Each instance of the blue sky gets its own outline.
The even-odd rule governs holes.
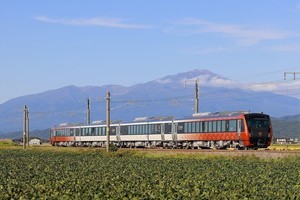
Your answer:
[[[0,103],[19,96],[36,93],[69,85],[84,86],[100,86],[108,84],[118,84],[128,86],[138,83],[142,83],[169,75],[196,69],[206,69],[228,78],[242,82],[257,83],[281,80],[285,71],[300,71],[300,0],[254,0],[250,1],[230,0],[212,0],[208,1],[196,0],[105,0],[28,0],[24,1],[16,0],[2,0],[0,4],[0,21],[1,25],[0,40],[0,65],[1,69],[0,90]]]

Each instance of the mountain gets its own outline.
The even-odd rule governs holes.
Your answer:
[[[274,135],[274,137],[279,138],[300,138],[300,116],[299,114],[297,115],[290,116],[286,116],[279,118],[272,118],[272,124]]]
[[[123,120],[127,121],[132,120],[137,117],[152,116],[174,116],[178,118],[189,116],[193,113],[195,84],[192,80],[198,80],[200,97],[199,98],[199,108],[200,112],[209,112],[235,110],[244,110],[254,112],[263,112],[269,114],[274,117],[280,117],[290,115],[295,115],[300,113],[300,100],[295,98],[276,94],[269,92],[262,92],[254,91],[230,80],[207,70],[195,70],[187,72],[171,75],[148,82],[127,87],[116,85],[77,87],[73,85],[37,94],[28,95],[12,99],[0,105],[0,131],[2,133],[22,130],[23,124],[23,109],[25,104],[29,107],[30,129],[46,129],[64,122],[86,122],[86,100],[89,96],[91,100],[91,120],[104,120],[106,113],[106,92],[110,90],[111,96],[111,116],[112,120]]]

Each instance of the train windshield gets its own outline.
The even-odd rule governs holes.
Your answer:
[[[270,127],[270,120],[269,116],[265,115],[249,115],[247,116],[246,114],[246,119],[248,127],[252,129],[265,129]]]

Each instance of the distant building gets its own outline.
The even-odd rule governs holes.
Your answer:
[[[288,139],[286,138],[277,138],[276,141],[277,144],[286,144]]]
[[[30,145],[32,146],[37,145],[41,145],[41,140],[37,138],[32,138],[34,139],[30,139],[29,144]]]
[[[276,144],[296,144],[300,143],[300,142],[299,138],[276,138],[275,141]]]

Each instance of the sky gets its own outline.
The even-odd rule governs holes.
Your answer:
[[[139,83],[143,83],[169,75],[190,71],[196,69],[206,69],[235,81],[244,83],[255,84],[283,80],[284,72],[300,72],[300,0],[253,0],[249,1],[231,0],[184,0],[61,0],[0,0],[0,67],[1,71],[0,86],[0,104],[10,99],[24,95],[33,94],[70,85],[83,86],[100,86],[111,84],[129,86]],[[300,79],[300,74],[296,77]]]

